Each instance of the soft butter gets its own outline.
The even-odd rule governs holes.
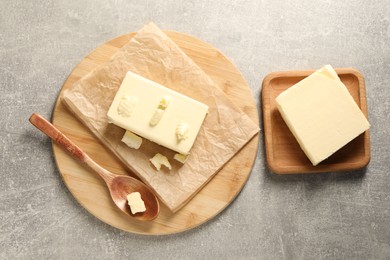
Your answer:
[[[197,101],[154,82],[132,72],[128,72],[125,77],[108,111],[108,121],[113,123],[140,136],[184,155],[188,154],[197,136],[208,110],[209,107]]]
[[[330,65],[327,65],[296,84],[280,94],[276,99],[277,106],[284,120],[298,142],[300,146],[312,163],[316,165],[334,153],[342,147],[362,133],[369,129],[370,125],[366,118],[357,105],[345,86],[340,80],[337,74]]]

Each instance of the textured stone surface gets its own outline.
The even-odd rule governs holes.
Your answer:
[[[188,259],[341,259],[390,259],[390,254],[390,91],[388,82],[390,73],[390,6],[387,1],[309,1],[172,1],[107,1],[99,0],[77,1],[39,1],[1,0],[0,5],[0,155],[0,259],[84,259],[88,258],[115,259],[152,259],[158,257]],[[120,231],[101,222],[80,207],[63,184],[56,168],[49,140],[28,124],[28,117],[34,111],[50,118],[56,98],[65,79],[82,58],[99,45],[112,38],[138,29],[149,21],[154,21],[160,28],[188,33],[214,45],[228,56],[242,72],[252,89],[258,105],[262,79],[270,71],[318,68],[328,63],[336,67],[355,67],[363,73],[366,79],[371,135],[371,161],[366,171],[298,176],[278,176],[267,171],[262,140],[255,165],[247,185],[232,205],[211,221],[193,230],[175,235],[151,237],[136,235]]]

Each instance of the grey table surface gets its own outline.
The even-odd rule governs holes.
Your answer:
[[[122,0],[48,1],[1,0],[0,5],[0,109],[1,113],[0,122],[0,259],[151,259],[155,258],[172,259],[390,259],[390,119],[390,90],[388,81],[390,74],[390,5],[388,1],[338,1],[334,0],[314,1],[204,1],[126,1]],[[243,74],[252,90],[261,116],[260,102],[261,84],[265,75],[273,71],[288,70],[314,69],[330,63],[335,67],[355,67],[365,75],[371,130],[371,161],[366,170],[348,172],[307,175],[279,176],[268,171],[265,161],[264,144],[261,138],[255,164],[247,184],[234,202],[225,210],[210,221],[192,230],[169,236],[142,236],[118,230],[98,220],[79,205],[64,185],[55,164],[50,141],[27,122],[31,112],[38,112],[49,118],[62,85],[72,70],[84,56],[103,43],[119,35],[137,30],[150,21],[155,22],[160,28],[179,31],[195,36],[213,45],[229,57]]]

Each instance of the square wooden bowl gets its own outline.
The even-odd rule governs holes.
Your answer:
[[[272,172],[280,174],[291,174],[304,173],[325,172],[346,171],[360,169],[364,167],[369,163],[370,157],[370,148],[369,131],[367,131],[350,142],[330,157],[316,166],[313,166],[299,145],[295,138],[282,118],[276,106],[275,98],[282,92],[314,72],[314,70],[306,70],[304,71],[296,71],[274,72],[269,74],[264,78],[262,86],[262,101],[263,121],[265,140],[266,161]],[[343,68],[339,69],[335,69],[340,78],[364,114],[368,119],[364,78],[360,72],[354,69],[348,68]]]

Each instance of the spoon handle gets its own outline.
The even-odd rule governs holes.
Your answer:
[[[54,141],[66,150],[76,159],[86,164],[93,170],[97,173],[105,180],[107,184],[114,178],[113,174],[106,170],[100,166],[95,162],[83,151],[59,130],[52,124],[39,114],[33,113],[29,120],[33,125],[44,133],[48,136]]]

